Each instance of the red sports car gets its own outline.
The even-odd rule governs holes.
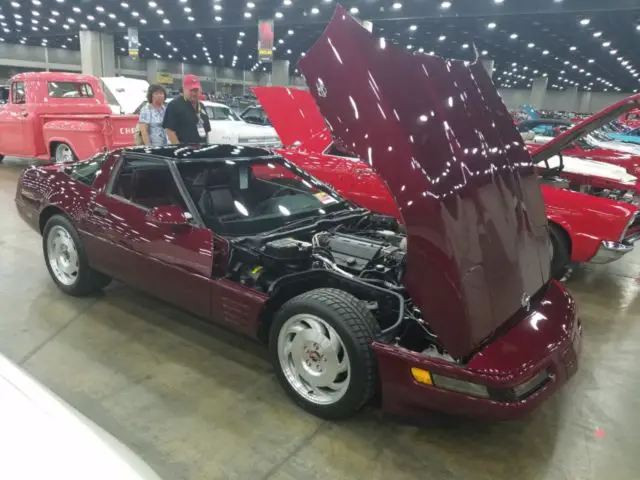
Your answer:
[[[410,54],[390,47],[385,48],[341,7],[327,29],[300,65],[336,135],[368,163],[364,178],[375,178],[371,168],[384,180],[404,221],[359,208],[288,160],[267,150],[229,145],[181,145],[157,148],[131,147],[67,166],[50,166],[26,169],[15,193],[18,211],[43,237],[44,260],[57,286],[71,295],[88,294],[106,285],[112,277],[123,280],[201,316],[255,338],[268,345],[276,375],[289,396],[310,413],[329,419],[349,417],[377,395],[386,412],[417,415],[432,410],[490,418],[509,418],[526,413],[543,402],[575,373],[582,332],[575,305],[564,286],[550,279],[551,256],[544,206],[532,161],[483,65]],[[403,89],[397,89],[397,78],[406,80]]]
[[[311,94],[304,90],[281,87],[256,87],[254,91],[268,114],[284,145],[289,146],[277,152],[332,186],[346,198],[371,210],[394,216],[402,221],[400,211],[384,182],[368,162],[362,161],[343,144],[334,140]],[[599,196],[619,188],[635,188],[635,184],[626,186],[611,179],[586,179],[599,185],[591,190],[592,195],[570,190],[571,184],[554,176],[559,173],[571,180],[585,184],[585,176],[563,171],[558,166],[546,172],[539,168],[543,175],[541,189],[545,204],[553,248],[553,275],[557,278],[563,277],[571,263],[608,263],[631,251],[640,231],[640,220],[637,207],[629,203]],[[556,155],[557,150],[536,148],[536,164]],[[462,155],[472,154],[473,149],[463,149]],[[462,172],[473,177],[466,169]],[[594,122],[600,117],[595,115]]]

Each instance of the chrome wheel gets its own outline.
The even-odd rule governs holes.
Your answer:
[[[73,152],[69,146],[65,144],[61,144],[57,146],[55,153],[55,163],[58,164],[65,163],[69,163],[74,161],[74,156]]]
[[[79,273],[79,257],[76,245],[73,239],[67,230],[61,226],[55,225],[49,232],[47,238],[47,258],[52,271],[56,279],[62,284],[66,286],[71,286],[77,281]]]
[[[277,352],[280,366],[288,382],[298,395],[310,402],[319,405],[330,405],[339,401],[345,394],[349,386],[351,369],[348,354],[343,342],[336,330],[325,321],[315,315],[307,314],[297,314],[287,320],[278,333]]]

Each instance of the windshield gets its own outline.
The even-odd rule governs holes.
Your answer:
[[[210,105],[205,106],[207,115],[211,121],[241,121],[241,120],[236,113],[232,111],[229,107],[221,105],[212,106]]]
[[[179,163],[178,168],[187,189],[206,225],[218,234],[232,236],[253,235],[269,231],[303,219],[310,219],[341,211],[348,211],[353,207],[318,181],[282,160],[261,160],[237,162],[229,160],[224,163],[205,160]]]

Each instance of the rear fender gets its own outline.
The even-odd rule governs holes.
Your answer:
[[[49,156],[53,156],[55,146],[62,142],[69,145],[78,159],[83,160],[90,158],[91,156],[105,148],[105,140],[102,124],[89,121],[71,120],[65,120],[61,119],[49,121],[43,126],[44,141],[47,146]]]

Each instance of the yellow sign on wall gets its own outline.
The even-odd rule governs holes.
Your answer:
[[[157,77],[157,83],[161,84],[162,85],[173,85],[173,79],[174,81],[172,74],[168,72],[158,72]]]

